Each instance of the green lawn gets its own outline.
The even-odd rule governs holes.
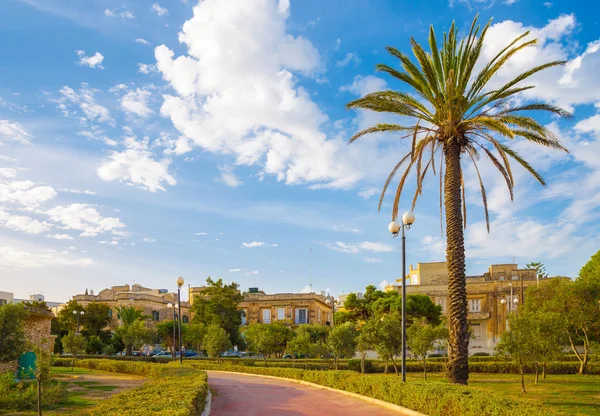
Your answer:
[[[485,390],[497,395],[513,398],[522,398],[540,401],[546,405],[551,406],[570,415],[600,415],[600,375],[548,375],[546,380],[540,380],[539,385],[534,385],[534,375],[526,375],[526,386],[527,394],[521,394],[520,379],[518,375],[510,374],[493,374],[471,373],[469,377],[469,385],[476,388]],[[423,374],[416,373],[407,373],[407,381],[423,381]],[[445,381],[443,373],[428,373],[428,380]]]

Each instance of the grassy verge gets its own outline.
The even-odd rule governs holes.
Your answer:
[[[371,374],[363,375],[350,371],[319,371],[283,368],[273,368],[238,366],[228,364],[222,365],[195,362],[188,365],[203,370],[212,370],[231,371],[274,376],[306,381],[325,386],[355,393],[392,403],[424,413],[430,416],[498,416],[502,415],[521,416],[546,416],[563,415],[564,413],[533,400],[516,399],[493,394],[478,388],[453,385],[438,381],[411,381],[403,385],[396,376]]]

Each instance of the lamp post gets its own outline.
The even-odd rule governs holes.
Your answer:
[[[406,382],[406,301],[406,261],[405,246],[406,244],[405,229],[408,230],[415,221],[415,215],[411,212],[405,212],[402,216],[402,225],[396,221],[392,221],[387,228],[395,239],[402,230],[402,353],[401,358],[402,378],[402,382]]]
[[[335,301],[332,296],[326,300],[326,303],[331,305],[332,309],[332,315],[331,324],[332,328],[334,327],[335,323]]]
[[[171,348],[172,356],[172,360],[175,361],[175,347],[176,333],[175,310],[174,306],[172,303],[168,303],[167,306],[169,309],[173,309],[173,328],[172,343]]]
[[[182,364],[183,353],[182,352],[181,326],[182,321],[181,302],[180,290],[184,283],[184,278],[180,276],[176,278],[176,282],[178,287],[178,304],[177,306],[179,314],[178,319],[178,326],[179,344],[180,364]]]
[[[76,334],[79,334],[80,318],[80,316],[85,314],[85,312],[83,310],[79,311],[78,310],[74,310],[73,313],[75,315],[77,315],[77,321]]]

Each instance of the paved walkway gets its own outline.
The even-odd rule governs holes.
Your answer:
[[[321,389],[289,381],[264,378],[248,375],[229,374],[208,371],[209,383],[213,396],[211,416],[274,416],[283,415],[306,416],[365,416],[398,416],[399,413],[371,403],[335,392]]]

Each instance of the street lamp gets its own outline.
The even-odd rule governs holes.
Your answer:
[[[335,301],[331,299],[333,298],[329,298],[325,301],[328,305],[330,304],[332,308],[332,317],[331,326],[333,327],[335,324]]]
[[[171,349],[172,351],[172,360],[175,361],[175,345],[176,335],[175,310],[174,306],[172,303],[168,303],[167,306],[168,308],[173,309],[173,332]]]
[[[78,310],[74,310],[73,313],[75,315],[77,315],[77,323],[76,334],[79,334],[80,318],[80,316],[85,314],[85,312],[83,310],[79,311]]]
[[[387,228],[395,239],[402,230],[402,353],[401,357],[402,363],[401,362],[402,374],[402,382],[406,382],[406,301],[406,266],[405,243],[406,245],[405,229],[408,230],[415,221],[415,215],[411,212],[405,212],[402,216],[402,225],[396,221],[392,221]]]
[[[182,364],[183,353],[182,352],[181,326],[182,318],[181,313],[182,315],[181,308],[181,301],[180,290],[184,283],[184,278],[180,276],[176,278],[176,282],[178,287],[178,303],[177,307],[179,312],[178,321],[178,326],[179,344],[180,364]]]

